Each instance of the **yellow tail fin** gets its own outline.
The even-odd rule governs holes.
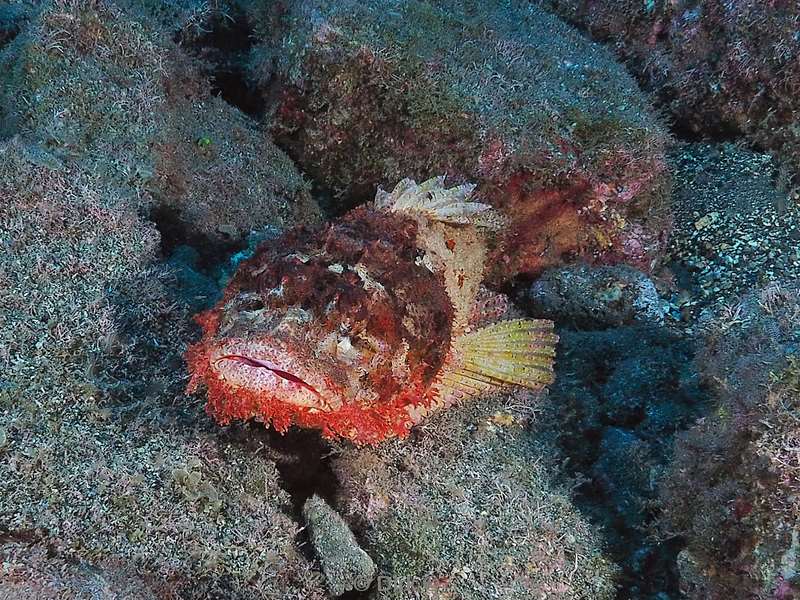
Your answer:
[[[543,388],[554,381],[553,368],[558,337],[553,330],[553,322],[546,320],[529,320],[519,319],[499,322],[462,336],[455,341],[453,349],[453,359],[449,367],[445,369],[439,384],[445,404],[517,386],[535,390]]]

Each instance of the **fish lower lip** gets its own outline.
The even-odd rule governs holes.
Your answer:
[[[319,391],[301,378],[289,372],[282,369],[277,365],[266,360],[256,359],[241,355],[232,354],[220,356],[215,362],[223,360],[231,360],[256,368],[263,368],[272,372],[278,377],[307,389],[319,397],[320,395]]]

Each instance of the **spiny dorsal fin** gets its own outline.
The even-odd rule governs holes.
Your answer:
[[[445,368],[439,383],[442,401],[446,405],[462,399],[479,396],[517,386],[534,390],[541,389],[554,381],[553,367],[558,336],[554,333],[552,321],[519,319],[499,322],[462,336],[454,341],[453,357],[449,366]]]
[[[505,219],[488,204],[472,201],[470,198],[476,186],[472,184],[465,184],[449,188],[445,188],[445,176],[437,176],[418,184],[412,179],[405,179],[398,183],[390,193],[380,189],[376,193],[375,208],[396,212],[409,212],[423,215],[433,221],[459,225],[470,225],[498,229],[505,225]]]

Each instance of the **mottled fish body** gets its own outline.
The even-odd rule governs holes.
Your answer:
[[[253,257],[241,264],[217,306],[197,317],[205,335],[187,354],[191,372],[190,391],[202,383],[208,390],[208,412],[221,423],[256,418],[284,432],[290,425],[321,429],[325,435],[346,437],[358,443],[372,443],[404,434],[434,410],[474,397],[519,387],[538,389],[552,382],[556,339],[551,321],[518,319],[490,323],[504,311],[504,298],[481,287],[491,230],[503,226],[503,219],[487,205],[471,200],[473,185],[446,188],[442,176],[420,184],[404,179],[391,193],[379,191],[373,204],[355,209],[320,231],[298,228],[262,245]]]

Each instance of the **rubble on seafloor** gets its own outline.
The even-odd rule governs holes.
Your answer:
[[[323,499],[317,495],[313,495],[303,505],[303,516],[310,533],[310,540],[325,576],[328,590],[334,597],[353,590],[366,591],[375,579],[376,567],[370,556],[359,546],[348,525],[340,515]]]
[[[762,411],[764,420],[779,400],[786,406],[786,386],[772,385],[772,395],[735,392],[751,387],[739,378],[720,388],[720,379],[707,366],[708,351],[694,358],[720,328],[748,332],[750,351],[727,350],[728,361],[746,360],[753,347],[761,347],[762,375],[783,373],[781,353],[765,351],[779,339],[763,330],[776,331],[776,322],[752,313],[759,303],[768,311],[783,306],[783,327],[792,325],[786,291],[798,277],[797,242],[800,209],[777,183],[774,159],[732,144],[691,143],[678,145],[672,154],[675,165],[675,223],[664,265],[651,278],[628,267],[571,266],[548,270],[518,297],[530,315],[555,317],[561,340],[556,382],[536,428],[547,438],[554,437],[567,462],[566,471],[576,478],[577,504],[596,522],[604,523],[610,553],[623,568],[623,588],[630,597],[660,593],[673,597],[683,589],[701,598],[709,590],[734,589],[734,560],[724,545],[702,542],[709,532],[701,520],[711,518],[724,525],[719,534],[741,547],[755,530],[761,563],[771,570],[757,585],[791,590],[791,585],[776,565],[791,548],[792,538],[785,516],[772,522],[783,532],[770,538],[766,507],[751,524],[728,521],[714,511],[717,495],[740,489],[747,505],[753,502],[753,487],[772,477],[768,469],[756,475],[725,471],[726,452],[740,462],[739,445],[751,429],[752,411]],[[688,525],[693,552],[682,551],[681,537],[660,532],[662,494],[666,494],[676,506],[692,486],[704,487],[705,470],[692,463],[703,457],[720,466],[714,475],[721,487],[710,487],[706,504],[695,511],[697,521]],[[775,440],[792,437],[791,420],[783,418],[772,431],[771,452],[778,452]],[[686,508],[671,507],[675,519],[687,528]],[[726,570],[715,573],[711,556],[725,556]],[[775,507],[791,495],[777,489],[771,501]],[[700,417],[703,424],[675,438]],[[741,296],[754,288],[761,289],[742,304]],[[679,463],[671,466],[675,443]],[[717,403],[722,402],[722,417],[714,411]],[[671,468],[670,480],[660,483]],[[742,408],[745,395],[752,399]],[[742,416],[730,420],[738,409]],[[679,471],[683,463],[690,471]]]
[[[673,153],[675,188],[673,197],[674,229],[665,260],[674,273],[675,283],[684,290],[672,300],[678,309],[696,314],[706,307],[716,308],[755,287],[765,285],[772,281],[792,280],[800,276],[800,205],[775,183],[776,164],[769,155],[759,153],[731,144],[694,143],[680,146]]]

